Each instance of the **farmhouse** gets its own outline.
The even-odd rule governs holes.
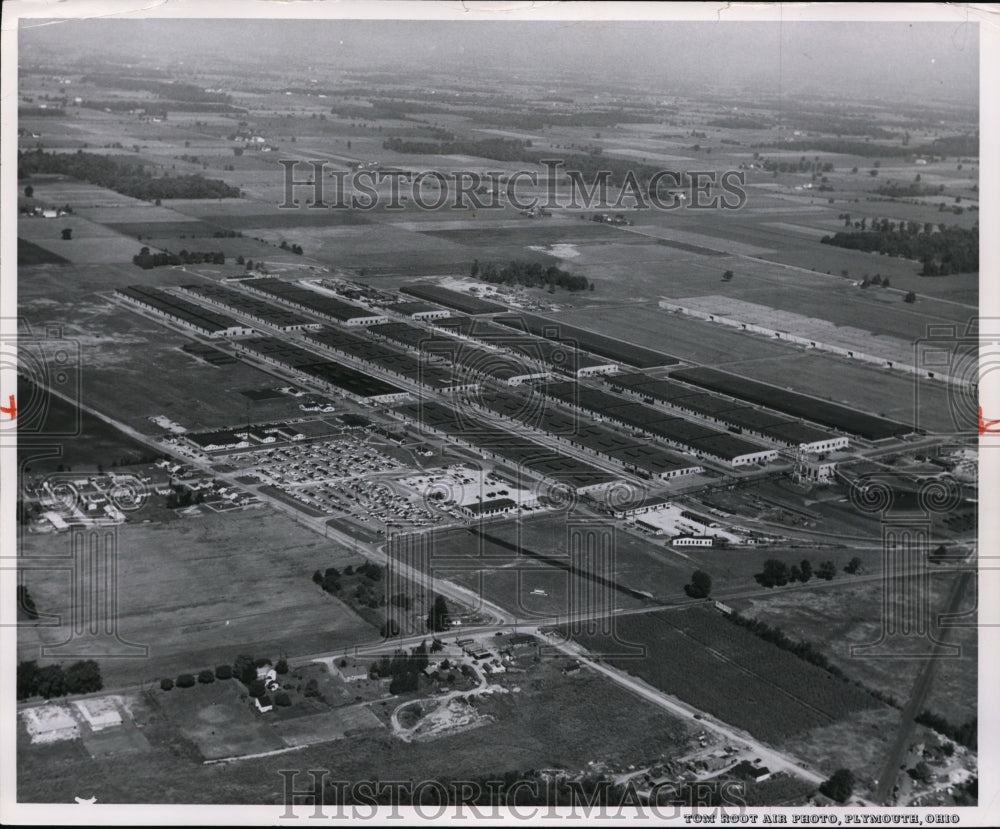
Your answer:
[[[364,665],[357,663],[344,666],[339,666],[336,668],[345,682],[352,682],[367,679],[369,675],[369,669]]]

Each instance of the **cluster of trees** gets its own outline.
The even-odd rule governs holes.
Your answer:
[[[231,96],[225,92],[209,91],[198,85],[171,81],[161,81],[146,77],[140,78],[124,78],[114,74],[104,73],[96,73],[84,77],[83,82],[115,89],[134,91],[146,91],[166,100],[189,102],[208,102],[227,103],[231,101]]]
[[[154,176],[143,163],[132,159],[86,153],[81,150],[69,154],[48,153],[38,150],[18,152],[18,178],[22,179],[37,173],[66,175],[135,198],[152,201],[156,199],[171,198],[203,199],[241,197],[241,190],[217,179],[207,179],[198,174],[175,176]]]
[[[939,194],[944,191],[944,185],[931,186],[919,183],[919,173],[915,181],[907,184],[890,181],[874,190],[875,193],[891,198],[914,198]]]
[[[805,113],[796,112],[788,121],[788,126],[803,132],[832,134],[838,137],[845,136],[860,136],[878,139],[900,139],[900,134],[874,125],[872,121],[861,118],[846,117],[841,115],[821,112]],[[902,136],[904,141],[908,140],[908,133]]]
[[[883,157],[904,157],[912,155],[919,155],[919,150],[900,145],[880,144],[864,141],[841,138],[811,138],[806,140],[776,142],[767,146],[774,149],[798,151],[803,152],[807,151],[861,156],[866,157],[878,156]]]
[[[221,265],[225,263],[225,256],[223,252],[199,251],[192,251],[182,250],[178,253],[164,252],[151,253],[149,248],[144,246],[137,255],[133,256],[133,264],[146,269],[176,265],[200,264],[205,263]]]
[[[860,285],[861,289],[865,289],[872,286],[886,288],[890,288],[890,281],[888,277],[882,278],[877,272],[874,276],[870,277],[866,275]]]
[[[398,651],[391,657],[383,656],[379,662],[372,665],[370,675],[381,677],[391,677],[389,689],[390,693],[397,694],[418,689],[420,675],[429,663],[428,650],[425,641],[408,654],[402,650]]]
[[[538,262],[520,261],[512,261],[502,268],[492,264],[480,265],[476,259],[470,269],[470,277],[491,284],[522,285],[529,287],[547,287],[550,293],[554,293],[557,286],[572,292],[593,289],[593,285],[586,277],[574,275],[555,266],[544,266]]]
[[[538,164],[552,157],[551,151],[532,150],[531,140],[522,141],[509,139],[464,140],[435,143],[389,138],[383,144],[383,149],[412,154],[464,154],[504,161],[519,161]],[[603,170],[608,172],[607,182],[621,184],[627,181],[646,182],[662,171],[660,167],[630,160],[602,156],[599,147],[594,147],[590,153],[561,153],[562,169],[579,172],[585,182],[592,182]],[[658,181],[664,192],[679,183],[686,186],[691,180],[687,173],[678,171],[676,180]]]
[[[977,750],[978,740],[978,718],[976,717],[959,726],[954,725],[942,717],[927,710],[923,710],[914,720],[919,724],[924,725],[947,737],[955,742],[968,748],[973,751]]]
[[[475,139],[462,139],[438,142],[422,142],[392,137],[383,142],[383,149],[410,154],[454,154],[469,155],[494,159],[501,161],[524,161],[525,149],[531,146],[530,140],[507,139],[503,138]]]
[[[296,244],[289,245],[288,241],[282,240],[279,247],[284,250],[289,250],[294,253],[300,255],[304,252],[300,245]]]
[[[210,684],[218,680],[228,680],[236,677],[247,687],[250,696],[261,698],[266,692],[266,686],[263,680],[257,678],[256,668],[271,665],[271,661],[263,658],[255,660],[251,656],[239,655],[234,665],[223,664],[211,669],[204,669],[196,674],[182,673],[174,680],[170,678],[161,679],[160,688],[165,691],[169,691],[175,686],[181,688],[194,687],[195,684]],[[287,662],[283,658],[274,666],[277,674],[287,674],[288,670]],[[285,704],[290,704],[290,700]]]
[[[18,108],[18,117],[56,117],[65,115],[65,111],[63,108],[47,107],[25,107],[23,106]]]
[[[836,568],[831,561],[825,561],[814,570],[811,562],[804,558],[799,565],[794,564],[790,566],[781,560],[769,559],[764,563],[762,572],[755,575],[755,580],[763,586],[770,588],[796,582],[807,582],[814,576],[827,580],[832,579],[836,573]]]
[[[687,595],[692,598],[705,598],[709,596],[712,588],[712,580],[710,575],[701,570],[697,570],[692,574],[691,583],[684,585],[684,590]]]
[[[820,162],[814,158],[813,160],[808,160],[803,155],[797,162],[793,161],[764,159],[762,165],[765,170],[772,172],[796,172],[800,173],[809,172],[832,172],[834,168],[832,162]]]
[[[37,695],[47,699],[72,694],[91,693],[102,689],[103,683],[98,663],[93,660],[85,660],[74,663],[64,670],[60,664],[39,667],[35,661],[26,661],[18,663],[16,680],[17,688],[17,699],[22,700]]]
[[[359,605],[374,608],[385,603],[385,597],[376,595],[375,586],[382,580],[383,568],[372,562],[366,562],[356,567],[349,565],[342,572],[335,567],[330,567],[323,571],[318,570],[314,572],[312,580],[326,592],[334,595],[340,592],[342,586],[341,581],[342,577],[356,577],[358,581],[352,595]]]
[[[823,236],[821,243],[849,249],[919,260],[923,266],[920,275],[933,276],[975,272],[979,270],[979,229],[977,225],[970,229],[941,226],[939,232],[929,232],[929,223],[921,224],[917,222],[897,223],[884,219],[876,226],[876,221],[872,221],[872,229],[855,232],[839,232],[831,236]]]
[[[851,797],[856,782],[854,774],[848,769],[843,768],[838,770],[820,785],[819,789],[821,793],[839,803],[844,803]]]

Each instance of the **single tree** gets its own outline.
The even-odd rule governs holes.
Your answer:
[[[28,198],[32,198],[34,191],[32,186],[30,184],[24,188],[24,195]]]
[[[101,690],[103,685],[100,669],[97,662],[92,659],[73,663],[66,671],[66,677],[67,689],[69,693],[89,693]]]
[[[72,228],[64,228],[61,232],[61,236],[62,240],[72,240]]]
[[[802,582],[808,582],[811,578],[813,574],[812,566],[809,560],[803,559],[800,564],[800,578]]]
[[[439,595],[435,597],[432,608],[427,619],[427,626],[432,631],[441,631],[449,628],[448,608],[446,600],[443,596]]]
[[[832,561],[824,561],[817,569],[816,572],[816,577],[826,580],[832,580],[836,574],[836,568]]]
[[[256,678],[256,669],[253,656],[242,654],[237,656],[232,668],[232,675],[245,684],[248,684]]]
[[[687,595],[693,598],[707,598],[711,592],[712,582],[710,575],[700,569],[693,572],[690,584],[685,585],[685,591]]]
[[[846,802],[850,797],[853,791],[855,783],[855,778],[853,773],[848,769],[839,769],[819,787],[821,793],[840,803]]]

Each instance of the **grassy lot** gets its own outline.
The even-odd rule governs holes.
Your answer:
[[[540,553],[559,561],[570,562],[566,552],[574,524],[599,522],[613,533],[613,575],[602,571],[596,575],[612,577],[622,587],[649,594],[654,600],[670,604],[688,602],[683,586],[690,582],[693,571],[700,568],[712,575],[714,592],[760,590],[753,576],[762,570],[764,561],[774,557],[795,564],[808,557],[815,567],[829,558],[840,570],[856,552],[831,546],[798,547],[788,544],[765,547],[671,549],[661,540],[625,527],[625,523],[579,511],[573,514],[547,513],[526,519],[493,523],[484,531],[507,544],[520,545],[521,553],[461,528],[435,532],[431,537],[433,570],[474,590],[482,590],[487,599],[527,617],[567,613],[574,598],[589,582],[552,563],[541,561],[529,553]],[[645,602],[640,598],[620,591],[606,593],[613,608],[640,607]],[[868,572],[877,572],[880,566],[879,556],[862,555]],[[820,528],[835,533],[839,524]],[[587,572],[594,572],[594,567],[586,563]],[[742,508],[755,509],[748,501]]]
[[[33,434],[20,436],[18,454],[33,473],[51,472],[62,466],[79,471],[96,471],[99,464],[109,468],[112,463],[134,463],[153,454],[153,450],[127,436],[104,421],[80,410],[60,397],[45,395],[47,409],[45,418],[38,421],[38,427]],[[58,444],[60,450],[58,454],[49,454],[52,443]]]
[[[832,589],[813,592],[808,601],[777,588],[772,596],[746,601],[740,612],[781,628],[790,637],[814,643],[851,677],[872,688],[900,699],[905,698],[922,663],[906,656],[914,649],[902,641],[890,649],[885,657],[852,655],[851,647],[878,642],[882,629],[882,607],[885,589],[881,581],[853,584],[846,580]],[[976,715],[978,663],[977,631],[974,627],[954,630],[950,641],[962,647],[960,655],[941,659],[936,670],[927,707],[959,725]],[[946,571],[931,576],[931,621],[936,620],[935,609],[942,607],[955,575]],[[929,627],[933,635],[940,636],[942,629],[935,623]],[[968,604],[974,603],[974,597],[969,597]]]
[[[64,335],[80,348],[82,401],[148,434],[160,433],[146,418],[159,412],[193,430],[217,428],[250,419],[255,422],[301,416],[297,400],[288,396],[252,402],[238,392],[247,389],[282,385],[274,376],[240,362],[225,366],[212,366],[184,352],[181,347],[192,339],[93,292],[102,280],[104,290],[138,281],[154,285],[170,285],[193,279],[190,273],[168,269],[146,272],[124,267],[105,269],[103,278],[89,269],[79,272],[71,283],[57,288],[53,276],[40,269],[20,279],[20,310],[33,326],[62,325]]]
[[[101,665],[107,687],[198,670],[232,660],[240,651],[275,658],[282,652],[304,654],[333,649],[374,638],[378,633],[339,600],[324,593],[310,579],[316,569],[356,562],[354,553],[301,527],[281,513],[263,508],[247,512],[208,515],[167,524],[129,524],[118,527],[118,629],[124,640],[149,646],[149,658],[106,660]],[[25,577],[39,610],[61,614],[67,626],[70,619],[69,573],[36,569]],[[21,659],[36,659],[42,643],[62,643],[69,635],[65,627],[30,626],[21,629],[18,651]],[[20,555],[35,559],[69,554],[69,535],[36,535],[24,536]]]
[[[141,755],[109,758],[95,765],[78,741],[30,748],[20,733],[18,797],[25,802],[71,802],[74,793],[96,794],[102,803],[189,803],[274,804],[283,802],[280,769],[327,768],[336,780],[369,780],[375,768],[380,780],[449,780],[545,768],[563,768],[571,773],[585,771],[591,761],[606,761],[616,768],[683,754],[691,742],[686,724],[648,705],[595,674],[561,675],[563,661],[546,661],[528,668],[526,674],[508,675],[500,681],[512,692],[478,699],[477,708],[496,719],[478,728],[431,741],[403,744],[382,731],[338,741],[335,749],[322,745],[305,748],[291,754],[205,767],[193,742],[179,733],[173,718],[153,713],[143,729],[153,749]],[[170,695],[196,689],[176,689]]]

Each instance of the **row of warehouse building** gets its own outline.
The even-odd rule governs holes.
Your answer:
[[[639,440],[622,434],[620,430],[589,421],[546,405],[537,406],[538,396],[519,391],[510,393],[483,392],[472,402],[507,421],[541,431],[560,442],[569,444],[596,456],[614,461],[629,471],[642,477],[666,480],[703,471],[703,467],[696,461],[645,440]]]
[[[403,421],[446,437],[453,441],[470,447],[483,456],[525,471],[554,487],[568,489],[576,494],[593,493],[601,490],[618,480],[615,476],[573,457],[569,457],[524,436],[513,435],[510,431],[485,425],[471,410],[463,411],[448,405],[429,401],[401,405],[393,410]]]
[[[658,439],[683,451],[709,458],[733,467],[770,462],[778,458],[778,450],[736,436],[731,433],[695,423],[683,417],[671,416],[659,410],[641,403],[631,402],[608,392],[568,382],[538,385],[543,393],[570,407],[590,413],[601,420],[619,425]]]
[[[436,359],[451,364],[468,376],[488,378],[504,385],[515,386],[528,381],[546,378],[549,374],[544,368],[525,362],[505,353],[434,333],[425,328],[399,322],[372,326],[369,330],[375,336],[397,343],[427,359]]]
[[[450,392],[475,390],[480,385],[466,373],[459,374],[441,361],[431,361],[392,347],[381,341],[357,335],[351,332],[327,327],[306,335],[309,340],[320,347],[343,355],[380,371],[428,388],[433,391]]]
[[[318,290],[303,287],[296,283],[269,277],[242,281],[243,287],[252,292],[277,299],[291,306],[347,326],[366,326],[388,322],[388,317]]]
[[[408,392],[387,382],[316,354],[293,344],[274,337],[255,337],[234,342],[236,348],[272,365],[303,374],[314,382],[358,402],[377,403],[392,403],[404,400],[408,397]]]
[[[319,328],[321,324],[275,304],[215,283],[183,284],[179,290],[200,299],[237,312],[254,320],[282,331],[306,330]]]
[[[467,316],[450,316],[431,320],[430,324],[461,338],[481,342],[503,351],[509,352],[519,358],[565,375],[579,378],[618,372],[618,366],[616,362],[594,356],[578,349],[573,344],[538,337],[484,320]]]
[[[115,295],[133,304],[174,322],[180,323],[212,338],[243,336],[255,333],[253,329],[224,314],[217,313],[160,289],[139,285],[133,285],[116,289]]]
[[[847,448],[849,441],[847,437],[799,421],[789,416],[769,411],[717,394],[701,390],[671,379],[653,379],[643,374],[620,374],[608,382],[612,388],[651,403],[655,402],[720,425],[744,435],[749,435],[811,452],[824,452]],[[622,404],[621,400],[603,392],[590,392],[580,398],[584,406],[603,405],[612,418],[617,414],[631,420],[641,416],[663,417],[663,413],[651,407],[636,403],[625,409],[615,409],[612,400]]]

